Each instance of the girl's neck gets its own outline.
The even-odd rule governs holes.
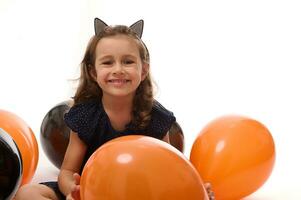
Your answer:
[[[105,110],[110,112],[117,113],[115,112],[122,113],[131,113],[132,108],[133,98],[131,97],[123,97],[125,98],[119,97],[121,98],[112,97],[105,95],[102,98],[102,100],[103,106]]]
[[[102,98],[102,102],[104,109],[108,116],[110,120],[112,127],[116,130],[121,131],[125,129],[126,124],[127,124],[131,121],[131,117],[132,105],[133,98],[119,98],[113,97],[115,98],[110,98],[110,96],[105,96],[105,94]]]

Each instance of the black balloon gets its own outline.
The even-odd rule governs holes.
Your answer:
[[[169,136],[170,144],[183,153],[184,151],[184,135],[182,130],[180,126],[176,121],[171,127],[169,131]]]
[[[47,113],[42,122],[40,132],[40,140],[44,151],[49,160],[58,168],[60,168],[69,142],[70,129],[68,128],[63,119],[64,114],[69,111],[70,107],[71,107],[72,101],[68,100],[70,101],[65,101],[56,105]]]
[[[22,162],[19,150],[16,144],[9,134],[4,131],[4,130],[0,128],[0,200],[5,199],[9,200],[12,199],[15,194],[21,183],[22,173]]]

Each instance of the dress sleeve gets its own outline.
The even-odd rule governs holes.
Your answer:
[[[68,127],[73,131],[77,133],[79,137],[84,143],[89,144],[97,127],[97,125],[99,121],[100,115],[99,104],[95,101],[88,101],[90,102],[86,102],[78,104],[77,104],[70,108],[69,112],[64,115],[64,120]]]
[[[159,102],[155,101],[154,104],[152,112],[150,128],[151,137],[152,136],[158,139],[163,139],[171,127],[172,125],[176,120],[172,112],[163,107]]]

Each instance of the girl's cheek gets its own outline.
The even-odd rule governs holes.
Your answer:
[[[102,76],[107,73],[109,73],[107,72],[109,71],[104,68],[99,68],[98,73],[101,77]]]

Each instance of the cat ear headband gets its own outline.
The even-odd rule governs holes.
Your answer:
[[[144,21],[142,20],[140,20],[136,22],[129,27],[132,30],[136,33],[139,38],[143,37],[142,36],[143,29],[144,23]],[[105,28],[105,27],[109,26],[106,23],[101,20],[97,18],[96,17],[94,21],[95,35],[99,35]]]

